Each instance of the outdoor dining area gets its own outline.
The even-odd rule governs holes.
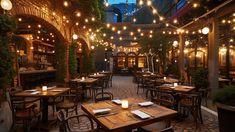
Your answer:
[[[235,112],[235,6],[235,0],[128,0],[24,0],[0,0],[0,132],[88,132],[92,131],[103,132],[228,132],[234,132]]]

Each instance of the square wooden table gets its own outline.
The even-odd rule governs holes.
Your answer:
[[[43,122],[47,122],[48,120],[48,101],[49,97],[56,97],[61,95],[69,91],[70,89],[71,88],[67,88],[55,87],[56,88],[51,88],[50,90],[50,87],[47,91],[43,91],[40,89],[26,90],[19,92],[14,95],[16,97],[36,97],[41,99],[42,101],[42,120]],[[35,92],[39,92],[35,94],[34,94]]]
[[[129,109],[123,109],[122,110],[121,105],[116,104],[111,101],[100,102],[98,103],[93,103],[83,104],[81,107],[84,112],[85,112],[94,120],[106,131],[111,131],[120,132],[124,131],[129,130],[153,123],[164,120],[169,119],[177,114],[177,112],[175,111],[159,105],[155,104],[151,106],[143,107],[139,106],[138,103],[146,101],[146,100],[139,98],[128,98],[129,105]],[[142,119],[136,116],[131,113],[132,110],[139,110],[151,116],[150,118],[146,119]],[[103,115],[95,115],[93,112],[94,109],[100,109],[103,108],[110,108],[111,112],[107,114]]]

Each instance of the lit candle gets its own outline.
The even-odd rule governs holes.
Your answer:
[[[96,75],[96,73],[93,74]]]
[[[85,80],[85,77],[82,77],[82,80]]]
[[[178,83],[173,83],[173,86],[176,87],[178,86]]]
[[[128,101],[126,100],[122,100],[121,106],[123,109],[127,109],[128,107]]]
[[[101,71],[104,72],[104,71],[105,70]]]
[[[47,91],[47,86],[42,86],[42,91]]]
[[[165,80],[166,80],[166,77],[162,78]]]

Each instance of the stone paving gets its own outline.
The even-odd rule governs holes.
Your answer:
[[[173,120],[172,122],[172,126],[173,126],[175,132],[219,132],[218,127],[218,122],[217,117],[203,110],[203,112],[202,110],[204,124],[198,124],[198,125],[197,129],[194,121],[192,117],[185,118],[183,121],[177,121]],[[130,76],[114,76],[113,79],[113,86],[105,90],[105,91],[109,91],[113,93],[114,94],[114,98],[118,98],[120,99],[130,97],[144,97],[145,99],[145,94],[144,94],[140,92],[137,96],[136,89],[136,84],[132,82],[133,78]],[[76,124],[77,120],[73,120],[70,122],[71,128],[72,126],[73,131],[79,131],[78,129],[82,129],[80,131],[84,131],[87,129],[88,125],[88,121],[84,119],[83,118],[78,126],[77,122]],[[58,126],[56,126],[50,128],[50,132],[57,132],[58,130]],[[79,107],[79,114],[83,114],[84,113]],[[54,119],[57,117],[54,117],[50,116],[50,119]],[[51,114],[51,109],[49,109],[49,110]],[[87,102],[92,102],[91,100]],[[70,113],[73,114],[75,113]]]

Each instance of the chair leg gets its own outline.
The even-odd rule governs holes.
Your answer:
[[[201,108],[199,106],[199,116],[201,123],[202,124],[203,124],[202,113],[201,112]]]

